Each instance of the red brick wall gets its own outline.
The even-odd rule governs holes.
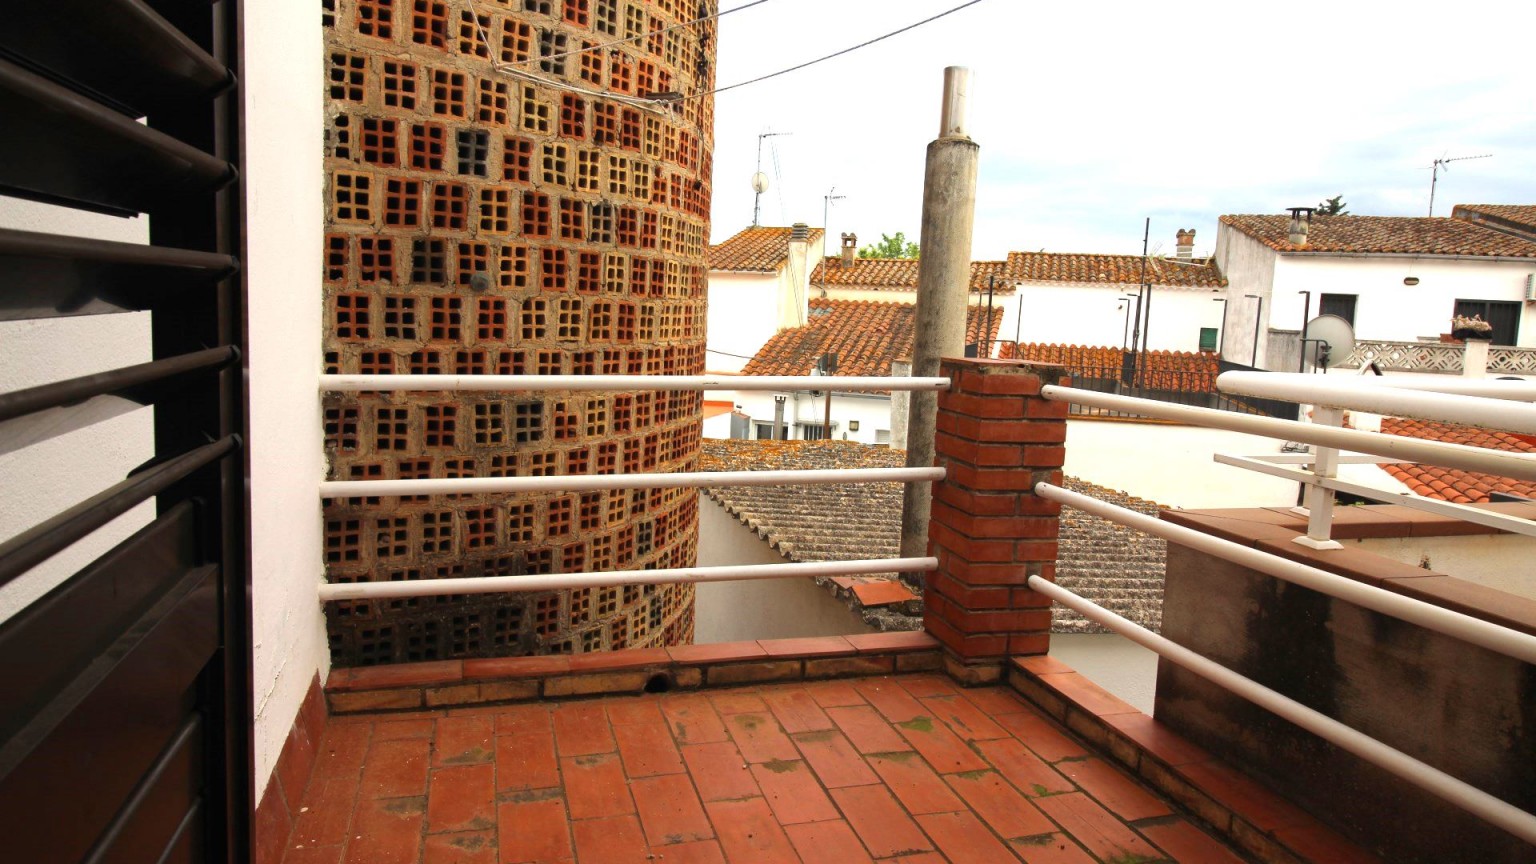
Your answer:
[[[1058,367],[1014,361],[944,360],[940,372],[952,382],[951,388],[939,395],[935,445],[937,465],[947,469],[947,478],[934,486],[929,536],[930,554],[939,558],[938,570],[929,576],[925,600],[925,625],[953,657],[966,664],[996,662],[1009,655],[1045,653],[1049,646],[1050,601],[1024,585],[1030,574],[1053,580],[1057,548],[1059,505],[1033,495],[1035,482],[1061,483],[1068,404],[1046,401],[1038,395],[1042,384],[1064,383],[1066,373]]]
[[[438,0],[357,0],[339,5],[325,27],[327,120],[325,364],[342,373],[697,374],[703,371],[713,103],[707,96],[653,109],[622,100],[656,92],[705,93],[713,86],[713,23],[684,28],[591,52],[556,55],[667,27],[693,16],[693,7],[667,0],[532,0],[469,5]],[[695,468],[702,394],[553,394],[332,394],[324,407],[332,479],[662,472]],[[325,510],[328,576],[333,583],[692,566],[695,562],[696,500],[692,490],[621,491],[523,496],[442,496],[331,501]],[[568,653],[691,642],[692,588],[647,586],[537,595],[492,595],[331,604],[327,611],[335,663],[350,665],[531,653]],[[515,77],[491,67],[493,60],[539,79]]]

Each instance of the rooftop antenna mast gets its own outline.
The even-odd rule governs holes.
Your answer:
[[[848,196],[835,194],[835,186],[833,186],[824,198],[824,211],[823,226],[824,236],[831,236],[828,227],[829,210],[831,202],[845,199]],[[827,267],[824,261],[821,268],[822,275],[821,286],[821,298],[827,297],[825,282]]]
[[[761,196],[769,187],[769,179],[761,170],[762,143],[764,138],[783,136],[793,134],[788,132],[766,132],[758,134],[756,169],[751,182],[755,193],[753,227],[758,227],[760,223],[760,202]]]
[[[1428,215],[1432,217],[1436,185],[1439,171],[1449,169],[1443,167],[1452,162],[1486,158],[1490,158],[1494,154],[1482,154],[1473,156],[1464,157],[1438,158],[1433,161],[1432,170],[1432,181]]]

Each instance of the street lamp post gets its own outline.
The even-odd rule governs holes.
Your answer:
[[[1129,324],[1132,312],[1131,307],[1131,301],[1136,301],[1137,305],[1137,311],[1136,313],[1139,319],[1139,297],[1132,295],[1121,295],[1120,298],[1125,304],[1124,306],[1126,313],[1124,320],[1122,344],[1122,350],[1126,349],[1129,344]]]
[[[1259,341],[1262,318],[1262,311],[1263,299],[1261,295],[1245,294],[1244,297],[1258,300],[1255,317],[1255,327],[1250,365],[1256,368],[1256,361],[1257,349]]]
[[[1220,357],[1224,344],[1225,322],[1227,298],[1221,297],[1213,298],[1213,302],[1223,303],[1222,320],[1218,332],[1218,341],[1217,352]]]

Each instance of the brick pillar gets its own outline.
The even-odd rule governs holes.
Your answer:
[[[947,479],[934,485],[928,553],[938,558],[938,570],[929,574],[925,596],[925,629],[945,646],[949,673],[966,684],[996,681],[1007,656],[1045,653],[1049,647],[1050,600],[1024,586],[1030,574],[1054,580],[1060,506],[1033,495],[1035,482],[1061,483],[1068,404],[1048,401],[1038,396],[1042,385],[1068,383],[1063,367],[1017,361],[978,359],[945,359],[940,371],[953,385],[939,396],[936,426],[936,464],[947,469]]]

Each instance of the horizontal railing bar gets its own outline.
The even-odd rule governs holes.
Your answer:
[[[937,558],[896,558],[841,561],[615,571],[582,573],[473,577],[392,582],[368,582],[320,585],[319,594],[321,602],[367,599],[387,599],[439,595],[545,591],[641,584],[672,584],[853,575],[896,572],[925,572],[937,569]]]
[[[486,478],[442,478],[391,480],[325,481],[319,484],[320,497],[328,499],[354,497],[537,492],[572,492],[616,489],[709,488],[729,486],[817,485],[887,482],[941,481],[945,476],[944,468],[874,468],[870,469],[824,469],[816,470],[659,473]]]
[[[232,256],[190,249],[113,241],[67,235],[0,229],[0,256],[64,259],[97,263],[207,271],[214,279],[238,270],[238,260]]]
[[[1536,844],[1536,816],[1419,760],[1169,640],[1040,577],[1030,576],[1027,583],[1035,590],[1260,707],[1518,837]]]
[[[217,370],[239,358],[239,350],[232,346],[213,348],[11,392],[0,394],[0,422],[42,410],[68,405],[99,395],[124,395],[126,391],[196,372]]]
[[[239,437],[232,435],[185,453],[130,477],[0,544],[0,586],[4,585],[146,500],[196,471],[234,451],[240,446]]]
[[[1460,395],[1527,402],[1536,401],[1536,381],[1519,379],[1509,380],[1498,378],[1472,378],[1456,375],[1423,373],[1379,376],[1350,376],[1370,386],[1401,390]],[[1246,374],[1285,374],[1300,376],[1304,373],[1241,373]],[[1309,378],[1329,377],[1325,376],[1305,375]]]
[[[1536,521],[1483,510],[1468,505],[1438,500],[1409,493],[1393,492],[1338,478],[1322,478],[1309,471],[1277,465],[1261,459],[1220,454],[1212,454],[1216,462],[1255,471],[1288,480],[1293,480],[1374,500],[1391,503],[1527,536],[1536,537]]]
[[[1046,399],[1135,412],[1148,416],[1196,425],[1318,445],[1526,480],[1536,480],[1536,458],[1528,454],[1493,450],[1457,444],[1429,441],[1387,434],[1158,402],[1052,385],[1041,387],[1041,395]]]
[[[569,375],[350,375],[329,374],[320,376],[320,390],[328,392],[415,391],[685,391],[727,390],[754,391],[833,390],[839,392],[872,391],[936,391],[949,389],[949,379],[941,377],[817,376],[769,376]]]
[[[1354,376],[1344,378],[1291,373],[1226,372],[1219,377],[1216,384],[1223,392],[1402,417],[1454,423],[1529,434],[1536,433],[1536,405],[1507,398],[1499,398],[1421,391],[1404,387],[1364,383],[1373,380]]]
[[[1043,482],[1035,486],[1036,494],[1121,525],[1143,531],[1269,575],[1426,628],[1528,663],[1536,664],[1536,637],[1467,615],[1355,581],[1336,574],[1162,520]]]

